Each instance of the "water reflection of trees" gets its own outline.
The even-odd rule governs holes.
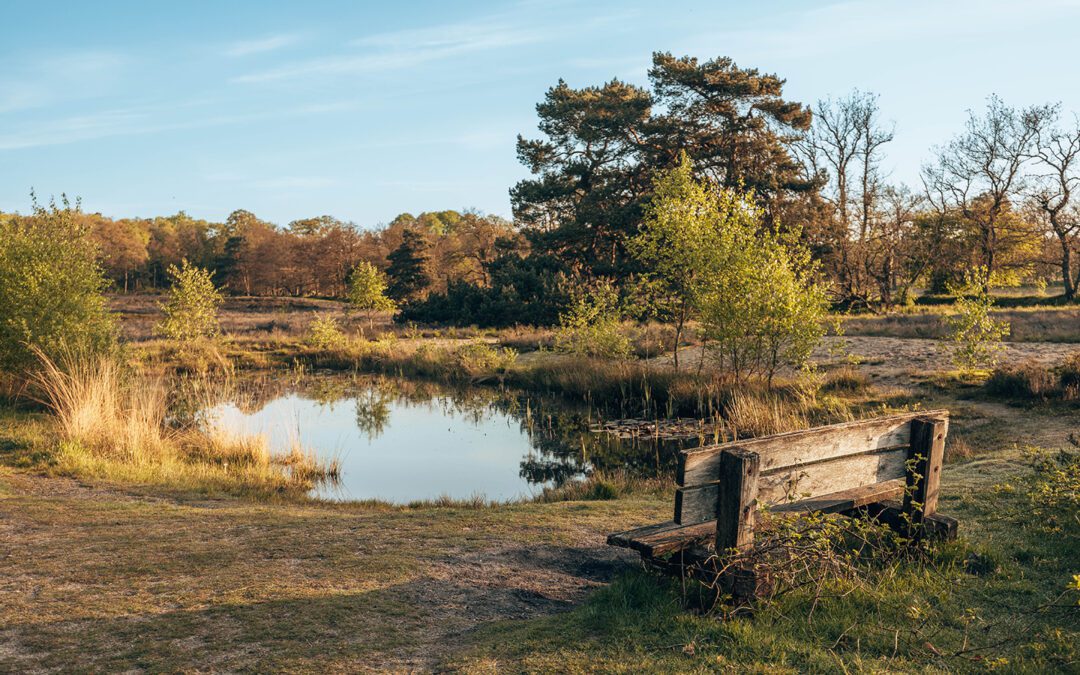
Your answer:
[[[679,450],[697,441],[662,440],[646,437],[622,439],[606,433],[593,433],[589,428],[602,421],[597,410],[581,404],[571,404],[552,395],[537,395],[490,387],[449,386],[432,382],[380,376],[294,375],[239,378],[221,389],[221,401],[227,399],[246,414],[254,414],[276,399],[292,394],[328,406],[352,398],[357,428],[373,441],[386,430],[394,406],[425,409],[475,425],[481,424],[497,416],[517,425],[532,447],[521,461],[519,475],[530,483],[560,485],[594,471],[608,472],[623,471],[642,476],[669,475],[674,472]]]
[[[369,440],[373,440],[379,437],[383,432],[390,416],[393,397],[381,388],[373,386],[360,391],[355,398],[355,419],[358,428],[367,435]]]

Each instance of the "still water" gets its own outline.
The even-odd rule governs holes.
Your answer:
[[[528,396],[493,388],[447,388],[428,383],[386,378],[315,376],[288,383],[263,382],[209,412],[230,428],[266,435],[274,452],[285,452],[296,443],[322,457],[340,461],[341,477],[337,484],[316,487],[315,496],[339,500],[380,499],[397,503],[441,497],[466,498],[477,496],[499,501],[530,497],[549,487],[580,479],[596,469],[629,471],[640,476],[672,472],[678,449],[693,443],[689,440],[623,439],[595,430],[601,419],[596,411],[543,397]]]

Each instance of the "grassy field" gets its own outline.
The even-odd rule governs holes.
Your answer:
[[[830,586],[825,597],[793,591],[752,618],[721,620],[684,611],[678,586],[639,572],[632,557],[603,546],[605,533],[667,518],[671,496],[640,494],[617,499],[477,508],[396,508],[316,503],[259,503],[233,498],[212,499],[0,469],[0,536],[8,543],[0,560],[0,666],[12,671],[80,670],[284,670],[329,671],[451,668],[474,672],[700,670],[796,672],[841,670],[982,671],[992,664],[1017,672],[1064,672],[1077,664],[1077,595],[1066,590],[1076,570],[1077,529],[1047,532],[1033,516],[1024,486],[1032,476],[1012,451],[948,466],[942,510],[962,520],[962,542],[931,552],[925,560],[903,560],[867,568],[863,578]]]
[[[377,503],[323,503],[291,490],[275,495],[187,481],[149,480],[66,465],[54,421],[33,405],[0,408],[0,671],[265,671],[348,672],[360,670],[506,672],[1073,672],[1080,670],[1080,593],[1074,588],[1080,537],[1080,467],[1075,458],[1080,409],[1070,402],[1026,400],[1015,406],[987,395],[979,381],[931,372],[878,384],[861,368],[841,367],[826,377],[813,405],[800,409],[801,423],[820,423],[837,414],[870,415],[880,406],[948,407],[953,413],[940,509],[961,521],[961,540],[910,556],[884,552],[823,585],[791,589],[747,618],[699,614],[684,606],[682,587],[641,571],[635,555],[603,545],[607,533],[670,518],[671,486],[656,482],[568,493],[549,500],[492,506],[479,502],[436,502],[400,507]],[[495,369],[523,386],[616,396],[680,399],[708,383],[691,376],[643,375],[641,363],[615,370],[536,351]],[[267,329],[262,309],[247,311],[239,299],[226,313],[224,360],[250,368],[287,367],[344,359],[303,346],[308,307],[276,307],[283,326]],[[490,378],[493,365],[461,361],[454,350],[477,339],[528,348],[546,339],[543,331],[427,333],[402,326],[384,363],[399,368],[456,368],[457,376]],[[128,318],[125,325],[143,368],[184,364]],[[1050,453],[1065,450],[1060,460],[1036,460],[1036,447]],[[711,393],[721,403],[731,392]]]

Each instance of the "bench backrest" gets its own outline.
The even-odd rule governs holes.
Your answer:
[[[728,486],[727,493],[752,490],[754,505],[773,506],[900,479],[914,485],[923,476],[921,492],[915,497],[923,513],[928,515],[935,510],[941,461],[948,422],[948,410],[902,414],[702,447],[682,452],[679,458],[674,523],[688,525],[716,519],[725,502],[739,499],[738,495],[724,493],[722,485]],[[750,475],[751,481],[743,476],[732,481],[732,472]],[[908,460],[923,460],[918,466]]]

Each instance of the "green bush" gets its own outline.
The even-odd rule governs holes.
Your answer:
[[[474,341],[457,348],[453,354],[456,369],[466,376],[473,377],[483,375],[504,373],[513,365],[517,358],[516,350],[509,348],[494,347],[482,341]]]
[[[185,259],[179,268],[174,265],[169,266],[168,272],[172,280],[168,300],[161,306],[165,316],[158,326],[158,332],[169,338],[185,343],[216,337],[220,331],[218,312],[223,301],[221,294],[214,285],[209,271],[189,264]]]
[[[347,345],[347,338],[341,329],[336,318],[329,316],[316,316],[309,326],[306,341],[313,348],[323,350],[339,349]]]
[[[578,355],[624,359],[632,355],[632,346],[628,337],[621,332],[621,320],[618,307],[618,294],[612,285],[600,284],[590,291],[579,294],[572,300],[568,309],[561,315],[554,342],[555,349],[560,352]]]
[[[96,251],[89,238],[88,230],[79,217],[78,207],[72,208],[65,199],[60,207],[53,203],[47,208],[35,204],[31,216],[0,216],[0,369],[22,370],[33,366],[37,361],[35,349],[55,361],[68,352],[103,352],[115,344],[115,323],[103,294],[107,282],[96,260]]]
[[[387,281],[384,274],[368,261],[360,261],[349,277],[348,294],[348,301],[352,307],[366,314],[370,327],[375,312],[388,311],[393,311],[397,305],[386,295],[387,287]]]
[[[970,281],[962,287],[950,287],[950,291],[958,296],[955,305],[956,313],[945,318],[947,332],[944,338],[946,348],[956,366],[963,370],[971,370],[983,367],[989,368],[995,365],[1002,350],[1001,339],[1010,332],[1010,323],[992,318],[991,311],[994,301],[985,285]],[[979,271],[971,274],[972,279],[979,278]]]
[[[795,231],[782,237],[766,226],[753,194],[721,188],[695,179],[691,162],[684,153],[677,167],[655,178],[653,199],[646,207],[646,216],[638,236],[631,240],[630,249],[658,283],[661,311],[674,321],[677,333],[692,315],[700,318],[703,333],[720,365],[740,381],[753,374],[771,380],[781,366],[804,366],[823,334],[829,304],[825,286],[816,281],[817,266]]]

